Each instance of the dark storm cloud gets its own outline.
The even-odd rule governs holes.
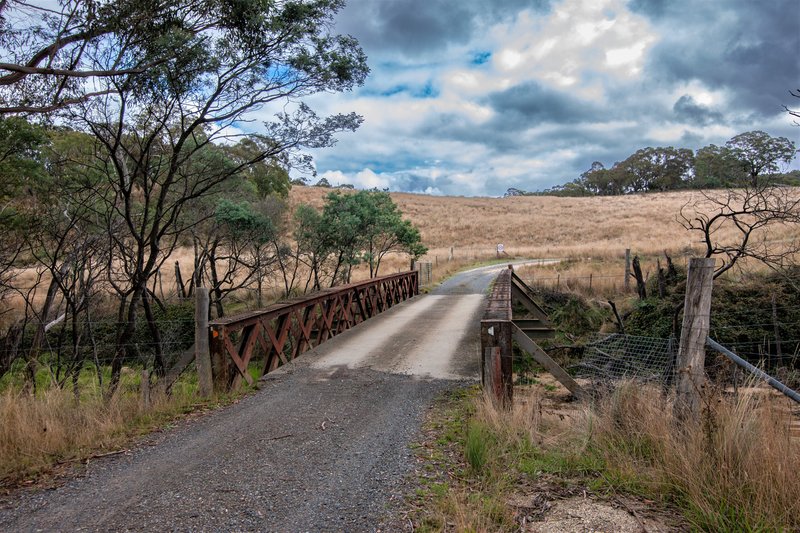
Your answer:
[[[518,150],[522,147],[517,132],[511,131],[508,127],[498,126],[493,123],[476,126],[469,118],[453,113],[442,113],[431,117],[424,121],[415,131],[415,135],[435,141],[447,140],[482,145],[487,147],[496,152],[506,152]]]
[[[476,30],[486,24],[509,18],[524,8],[531,8],[540,11],[547,9],[550,0],[505,0],[490,2],[479,0],[349,0],[338,19],[337,30],[355,36],[368,53],[387,51],[413,57],[435,54],[453,44],[465,44],[473,37]]]
[[[689,0],[662,2],[651,0],[638,0],[630,3],[630,7],[649,17],[663,37],[652,51],[647,71],[657,83],[699,80],[712,89],[727,89],[733,96],[733,111],[752,111],[764,118],[780,113],[789,96],[787,91],[800,83],[800,18],[797,11],[797,0],[773,0],[758,2],[743,0],[724,2],[697,2]]]
[[[722,114],[698,103],[689,95],[682,95],[675,103],[673,108],[676,118],[682,121],[700,126],[704,126],[722,122],[723,118]]]
[[[580,101],[569,94],[548,89],[537,83],[531,81],[510,88],[504,91],[494,93],[488,96],[487,100],[491,107],[501,115],[498,119],[504,128],[525,129],[547,122],[566,123],[576,123],[591,120],[597,115],[590,104]]]

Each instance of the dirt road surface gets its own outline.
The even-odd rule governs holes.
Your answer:
[[[157,435],[130,453],[90,462],[85,475],[53,490],[15,495],[0,505],[0,531],[372,531],[398,528],[395,510],[403,490],[403,479],[413,466],[408,445],[417,433],[425,410],[439,393],[460,383],[479,379],[479,322],[487,286],[503,265],[462,273],[430,293],[405,302],[318,347],[263,379],[261,390],[235,404]]]

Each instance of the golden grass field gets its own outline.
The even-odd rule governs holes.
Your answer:
[[[608,197],[567,198],[542,196],[501,198],[430,196],[406,193],[390,193],[405,217],[417,226],[429,251],[421,260],[433,263],[433,277],[436,281],[472,263],[497,258],[496,245],[502,243],[509,258],[556,258],[569,260],[553,265],[518,268],[519,276],[541,285],[585,291],[591,286],[591,294],[607,297],[615,296],[624,287],[624,255],[626,249],[641,257],[645,276],[655,274],[656,258],[666,251],[677,264],[684,264],[690,256],[702,255],[703,248],[697,233],[688,231],[677,221],[682,208],[703,198],[697,190]],[[160,286],[168,294],[175,291],[174,261],[179,261],[184,280],[190,278],[193,266],[192,249],[180,247],[165,263]],[[331,189],[314,187],[294,186],[290,192],[289,205],[292,210],[302,203],[320,208]],[[380,273],[386,274],[408,269],[409,257],[394,255],[385,258]],[[37,273],[29,269],[19,273],[18,281],[24,286],[33,286]],[[267,300],[280,296],[280,282],[275,278],[267,284]],[[778,228],[770,238],[779,240],[790,238],[796,229]],[[368,270],[364,266],[354,271],[353,281],[368,278]],[[734,240],[736,235],[721,230],[717,235],[720,239]],[[6,305],[19,306],[22,300],[12,297],[6,301]],[[46,283],[36,293],[36,301],[44,297]],[[243,295],[243,305],[250,308],[253,304],[250,297]],[[449,261],[452,248],[453,260]]]
[[[698,233],[688,231],[678,222],[682,207],[687,215],[692,213],[690,205],[703,199],[703,194],[695,190],[607,197],[572,198],[537,196],[500,198],[432,196],[404,193],[391,193],[392,197],[406,218],[419,227],[423,242],[429,249],[428,255],[420,260],[434,262],[434,276],[443,269],[452,248],[454,257],[460,264],[496,258],[496,245],[502,243],[509,258],[557,258],[570,260],[548,266],[523,267],[517,272],[524,278],[545,285],[577,290],[588,289],[591,282],[593,294],[612,296],[624,287],[624,258],[626,248],[642,259],[642,268],[646,276],[656,273],[656,259],[666,251],[677,264],[685,264],[690,256],[702,256],[704,248]],[[294,187],[290,194],[290,206],[304,203],[319,207],[330,190],[316,187]],[[776,229],[769,239],[784,240],[797,234],[796,229],[783,227]],[[407,260],[398,258],[387,263],[386,273],[406,268]],[[721,230],[715,237],[735,243],[736,235],[731,230]]]

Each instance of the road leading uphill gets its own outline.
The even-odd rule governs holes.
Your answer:
[[[479,321],[488,284],[502,266],[477,269],[454,277],[431,294],[416,297],[340,335],[262,379],[260,391],[230,406],[152,437],[148,443],[124,455],[91,462],[85,474],[54,490],[12,496],[0,505],[0,531],[165,531],[169,530],[226,531],[372,531],[385,528],[403,491],[403,479],[413,466],[408,445],[417,433],[425,410],[439,393],[465,380],[476,381],[479,370]]]

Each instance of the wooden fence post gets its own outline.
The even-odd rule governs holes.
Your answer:
[[[142,370],[140,388],[140,393],[141,407],[145,410],[149,410],[151,403],[151,398],[150,391],[151,391],[149,371],[146,369]]]
[[[689,262],[682,329],[676,367],[677,375],[675,414],[681,420],[697,416],[700,409],[701,395],[705,382],[704,365],[706,340],[709,334],[712,287],[715,262],[714,258],[692,258]]]
[[[630,285],[631,263],[631,253],[630,249],[625,249],[625,269],[624,286],[625,292],[630,292]]]
[[[481,377],[484,388],[490,390],[493,398],[497,401],[499,405],[510,406],[513,400],[513,371],[512,330],[513,323],[509,321],[482,321],[482,329],[481,334],[482,346]]]
[[[175,271],[176,292],[179,300],[183,300],[186,296],[185,291],[185,287],[182,278],[179,261],[175,261],[174,267]]]
[[[209,347],[209,326],[208,322],[209,304],[209,289],[206,287],[196,287],[195,292],[195,359],[198,375],[199,392],[202,397],[207,397],[211,395],[213,391],[213,381],[210,352]]]

